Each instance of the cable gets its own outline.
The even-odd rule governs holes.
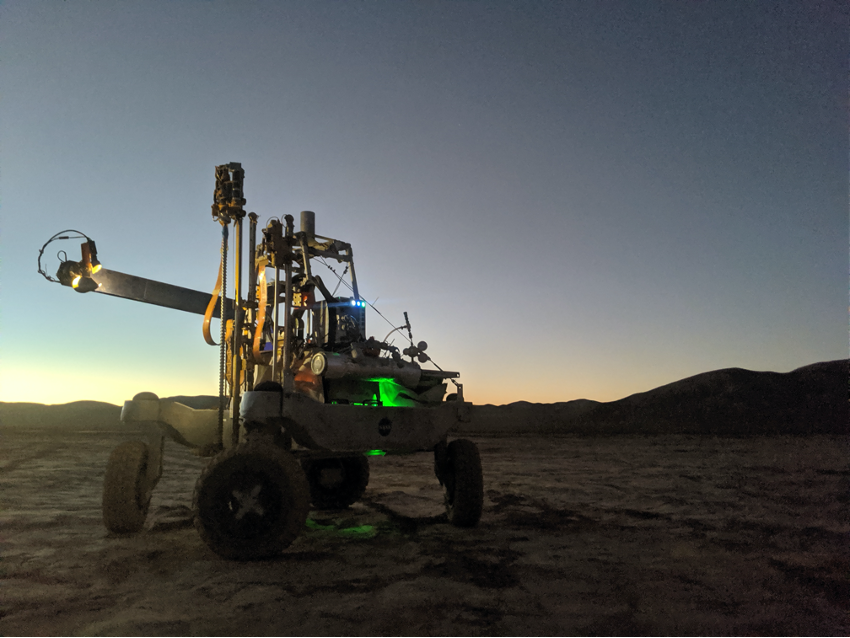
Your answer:
[[[335,297],[340,284],[344,281],[342,277],[348,272],[349,267],[347,264],[341,276],[337,274],[335,270],[328,265],[324,264],[337,276],[339,281],[338,281],[337,285],[331,295]]]
[[[54,241],[58,240],[77,239],[83,238],[87,240],[92,241],[89,237],[80,231],[72,229],[67,229],[54,234],[41,248],[38,257],[38,273],[45,277],[49,281],[57,283],[61,283],[58,280],[52,277],[45,272],[42,266],[41,261],[44,252],[47,246]],[[76,236],[62,235],[65,233],[76,233]],[[65,253],[65,259],[62,260],[67,262],[67,253]],[[59,258],[59,253],[57,253],[57,258]],[[60,251],[62,254],[64,251]]]
[[[319,257],[320,263],[329,269],[339,280],[345,286],[353,293],[353,287],[346,281],[321,257]],[[368,305],[393,328],[397,329],[392,322],[388,319],[377,309],[373,303],[364,298],[361,299]],[[406,326],[401,326],[398,328],[402,328]]]
[[[395,332],[400,330],[404,328],[406,326],[400,326],[392,329],[385,337],[383,341],[386,342],[389,337]]]

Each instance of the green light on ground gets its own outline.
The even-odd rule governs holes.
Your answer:
[[[351,527],[338,527],[334,525],[326,525],[318,523],[312,519],[308,518],[306,522],[306,527],[317,532],[331,533],[340,536],[354,538],[372,538],[378,533],[373,525],[363,525]]]
[[[386,455],[386,452],[382,450],[370,450],[366,452],[365,451],[364,455],[369,456],[382,456]]]
[[[361,526],[346,528],[338,530],[338,533],[344,536],[364,538],[371,538],[376,535],[376,531],[373,525],[361,525]]]

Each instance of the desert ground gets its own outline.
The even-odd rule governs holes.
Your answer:
[[[718,438],[710,436],[667,435],[476,437],[483,461],[486,499],[482,522],[472,530],[454,528],[444,520],[441,491],[428,454],[371,458],[371,483],[362,501],[344,511],[312,511],[303,535],[276,561],[241,563],[223,560],[205,546],[190,523],[189,508],[195,480],[207,461],[168,441],[164,475],[155,492],[146,529],[135,536],[110,536],[100,520],[101,484],[109,451],[134,434],[118,429],[95,431],[2,427],[0,439],[0,635],[850,635],[850,542],[848,436]]]

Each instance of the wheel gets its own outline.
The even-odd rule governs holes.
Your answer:
[[[147,445],[141,441],[130,441],[121,444],[112,451],[108,461],[104,480],[102,506],[104,524],[109,531],[115,533],[135,533],[142,529],[147,515],[151,494],[146,488],[146,476],[149,451]]]
[[[245,441],[215,457],[197,480],[193,501],[195,526],[204,542],[216,553],[228,559],[254,560],[277,556],[296,539],[304,527],[309,510],[309,489],[300,465],[291,454],[275,446],[269,436],[250,432]]]
[[[361,498],[368,484],[369,478],[369,466],[367,458],[363,456],[320,459],[303,459],[302,464],[309,486],[312,504],[318,509],[345,509]]]
[[[473,527],[479,522],[483,507],[483,477],[479,452],[474,442],[463,439],[458,439],[449,443],[446,450],[446,459],[441,481],[444,487],[444,495],[448,519],[454,525],[460,527]]]

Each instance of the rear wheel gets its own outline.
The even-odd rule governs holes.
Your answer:
[[[444,487],[444,496],[448,519],[454,525],[460,527],[473,527],[479,522],[483,508],[483,477],[479,452],[474,442],[463,439],[458,439],[449,443],[446,449],[445,465],[442,469],[441,481]]]
[[[292,455],[274,445],[270,437],[251,432],[245,441],[215,457],[198,479],[194,496],[195,526],[204,542],[221,557],[238,560],[253,560],[277,556],[296,539],[304,528],[309,508],[309,489],[300,465]]]
[[[140,531],[144,524],[148,510],[151,496],[146,485],[146,476],[149,451],[147,445],[141,441],[128,441],[115,448],[110,455],[107,465],[104,481],[102,503],[103,518],[106,528],[113,533],[134,533]]]
[[[302,459],[302,465],[309,484],[311,502],[318,509],[345,509],[360,499],[365,491],[369,480],[369,467],[368,460],[363,456],[320,459]]]

